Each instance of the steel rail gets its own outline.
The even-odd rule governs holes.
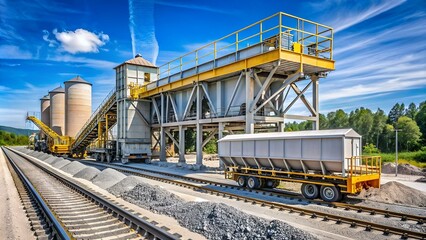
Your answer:
[[[351,210],[355,211],[359,213],[363,212],[367,212],[371,215],[375,215],[379,214],[387,218],[393,217],[398,218],[402,221],[406,221],[408,220],[415,221],[419,224],[422,224],[426,222],[426,217],[422,216],[396,212],[391,211],[382,209],[369,207],[365,206],[356,206],[352,204],[348,203],[338,202],[326,202],[321,200],[309,199],[304,198],[299,196],[295,194],[285,193],[274,190],[270,190],[260,189],[253,190],[248,188],[241,187],[231,184],[221,183],[208,180],[185,176],[180,175],[176,174],[152,170],[139,168],[130,166],[122,166],[114,164],[108,163],[92,162],[81,160],[77,160],[84,164],[101,165],[111,167],[117,170],[124,168],[131,169],[137,171],[141,171],[153,173],[181,179],[187,181],[198,183],[207,184],[214,186],[219,186],[234,189],[259,193],[268,193],[269,195],[273,194],[279,197],[283,197],[300,199],[300,201],[306,201],[310,203],[325,205],[332,207],[342,208],[347,211]],[[126,171],[130,174],[133,174],[133,171]],[[134,173],[142,174],[138,172]]]
[[[31,159],[24,154],[18,151],[8,148],[7,148],[18,155],[27,160],[45,172],[54,177],[65,185],[78,192],[82,195],[96,202],[106,210],[115,213],[117,218],[123,222],[128,224],[132,228],[139,232],[145,231],[145,235],[152,235],[155,239],[159,239],[170,240],[179,238],[178,236],[174,235],[163,229],[152,224],[144,219],[138,217],[128,211],[124,209],[119,206],[115,205],[104,198],[95,194],[88,190],[72,182],[60,175],[49,170],[40,164]]]
[[[37,203],[42,213],[45,217],[48,222],[47,226],[51,227],[52,233],[52,240],[56,237],[63,240],[72,239],[71,234],[64,227],[56,217],[54,213],[52,212],[43,198],[29,180],[12,159],[11,155],[5,151],[3,146],[2,151],[21,180],[25,187],[29,192],[32,197]]]
[[[338,224],[347,223],[353,228],[360,226],[365,227],[365,231],[377,230],[382,231],[384,235],[394,234],[399,236],[403,239],[413,238],[416,239],[426,239],[426,234],[424,233],[418,232],[371,222],[349,217],[338,216],[320,211],[316,210],[312,210],[280,203],[276,203],[256,198],[243,196],[219,190],[212,189],[208,187],[195,185],[187,182],[159,177],[146,174],[134,171],[133,169],[142,170],[138,168],[130,167],[122,167],[112,164],[100,164],[103,165],[113,166],[115,170],[130,174],[135,175],[154,180],[168,183],[200,191],[200,190],[210,194],[215,194],[218,196],[227,197],[238,201],[243,200],[246,202],[251,202],[254,204],[258,204],[264,207],[268,207],[282,211],[287,210],[291,213],[298,213],[301,215],[308,215],[312,218],[322,217],[324,221],[334,220]],[[185,177],[173,174],[163,174],[169,176],[178,177],[182,179],[188,178],[189,179],[194,179],[190,177]],[[196,179],[200,183],[206,183],[210,181],[204,180]],[[219,183],[215,183],[214,186],[223,186],[226,184]],[[90,164],[95,165],[100,163],[91,162]],[[337,207],[339,203],[331,203]],[[152,171],[161,174],[163,172]],[[232,188],[236,188],[238,186],[231,186]],[[124,168],[133,168],[127,170]],[[423,217],[415,216],[423,219]],[[142,171],[146,171],[143,168]],[[229,189],[229,186],[225,187]]]

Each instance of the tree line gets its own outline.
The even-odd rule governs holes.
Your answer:
[[[28,143],[28,136],[22,135],[16,135],[16,134],[0,130],[0,146],[15,145],[27,145]]]
[[[325,114],[320,114],[319,119],[320,129],[328,129],[351,128],[363,136],[363,145],[374,145],[382,152],[392,152],[395,148],[395,131],[398,130],[398,147],[403,151],[415,151],[420,149],[426,145],[426,101],[422,101],[417,107],[415,103],[410,103],[407,108],[404,103],[396,103],[387,115],[380,107],[374,112],[367,108],[361,107],[348,113],[341,109]],[[312,130],[312,122],[307,121],[301,122],[293,122],[285,124],[285,131]]]

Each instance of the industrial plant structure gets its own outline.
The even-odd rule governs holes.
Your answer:
[[[179,162],[185,162],[185,131],[192,129],[196,134],[196,164],[203,165],[203,148],[215,135],[219,139],[236,133],[283,132],[284,119],[311,120],[313,130],[319,130],[319,79],[326,77],[327,73],[334,70],[335,63],[333,59],[333,28],[324,25],[280,12],[217,40],[158,67],[149,62],[140,55],[115,67],[116,85],[96,110],[90,116],[91,98],[91,85],[78,77],[65,82],[65,89],[58,88],[50,92],[50,122],[43,120],[44,124],[57,133],[70,138],[67,153],[82,157],[86,152],[101,161],[111,161],[115,159],[124,163],[133,160],[150,160],[154,149],[159,148],[159,160],[166,161],[166,142],[173,142],[179,152]],[[310,174],[320,174],[319,178],[326,178],[328,171],[316,172],[323,170],[320,166],[331,167],[330,163],[320,163],[315,169],[315,173],[306,170],[310,163],[302,162],[303,158],[297,157],[289,163],[288,171],[303,171],[302,180]],[[233,156],[222,156],[229,169],[238,168],[245,164],[246,173],[234,172],[234,179],[256,169],[260,169],[269,162],[263,159],[261,164],[253,161],[246,165],[244,160],[233,161]],[[305,110],[306,114],[292,114],[291,110],[299,99]],[[377,171],[372,175],[366,172],[355,170],[350,177],[358,177],[364,174],[369,175],[369,181],[377,177]],[[347,165],[344,158],[337,166],[361,166],[363,161]],[[345,191],[353,193],[359,190],[359,185],[351,186]],[[110,129],[116,125],[117,135],[115,139],[111,138]],[[41,101],[41,106],[46,112],[45,102]],[[311,98],[306,97],[307,92],[311,92]],[[276,165],[273,159],[269,167]],[[51,145],[50,149],[54,152],[55,146]],[[53,139],[58,136],[48,135]],[[367,179],[363,184],[368,185]],[[377,182],[373,181],[375,187]]]

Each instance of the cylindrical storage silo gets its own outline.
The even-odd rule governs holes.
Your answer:
[[[65,92],[64,88],[60,87],[57,88],[49,92],[50,100],[50,125],[51,129],[58,133],[59,135],[63,135],[64,134],[65,124]]]
[[[83,79],[79,76],[65,82],[65,135],[69,136],[74,138],[76,135],[91,116],[91,106],[92,100],[91,96],[92,92],[92,85]]]
[[[43,123],[50,127],[50,99],[49,95],[46,95],[40,99],[40,104],[41,120]],[[41,139],[45,139],[45,135],[41,133],[40,135]]]

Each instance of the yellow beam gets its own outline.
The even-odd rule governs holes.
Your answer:
[[[160,93],[170,91],[182,87],[191,85],[195,82],[205,81],[214,78],[237,72],[250,68],[273,62],[280,60],[284,60],[292,62],[305,64],[316,67],[323,68],[329,70],[334,70],[334,61],[320,58],[291,51],[285,50],[279,50],[277,49],[239,61],[201,73],[170,83],[164,85],[151,90],[146,90],[145,87],[134,89],[135,93],[133,96],[138,96],[138,98],[147,98]]]

